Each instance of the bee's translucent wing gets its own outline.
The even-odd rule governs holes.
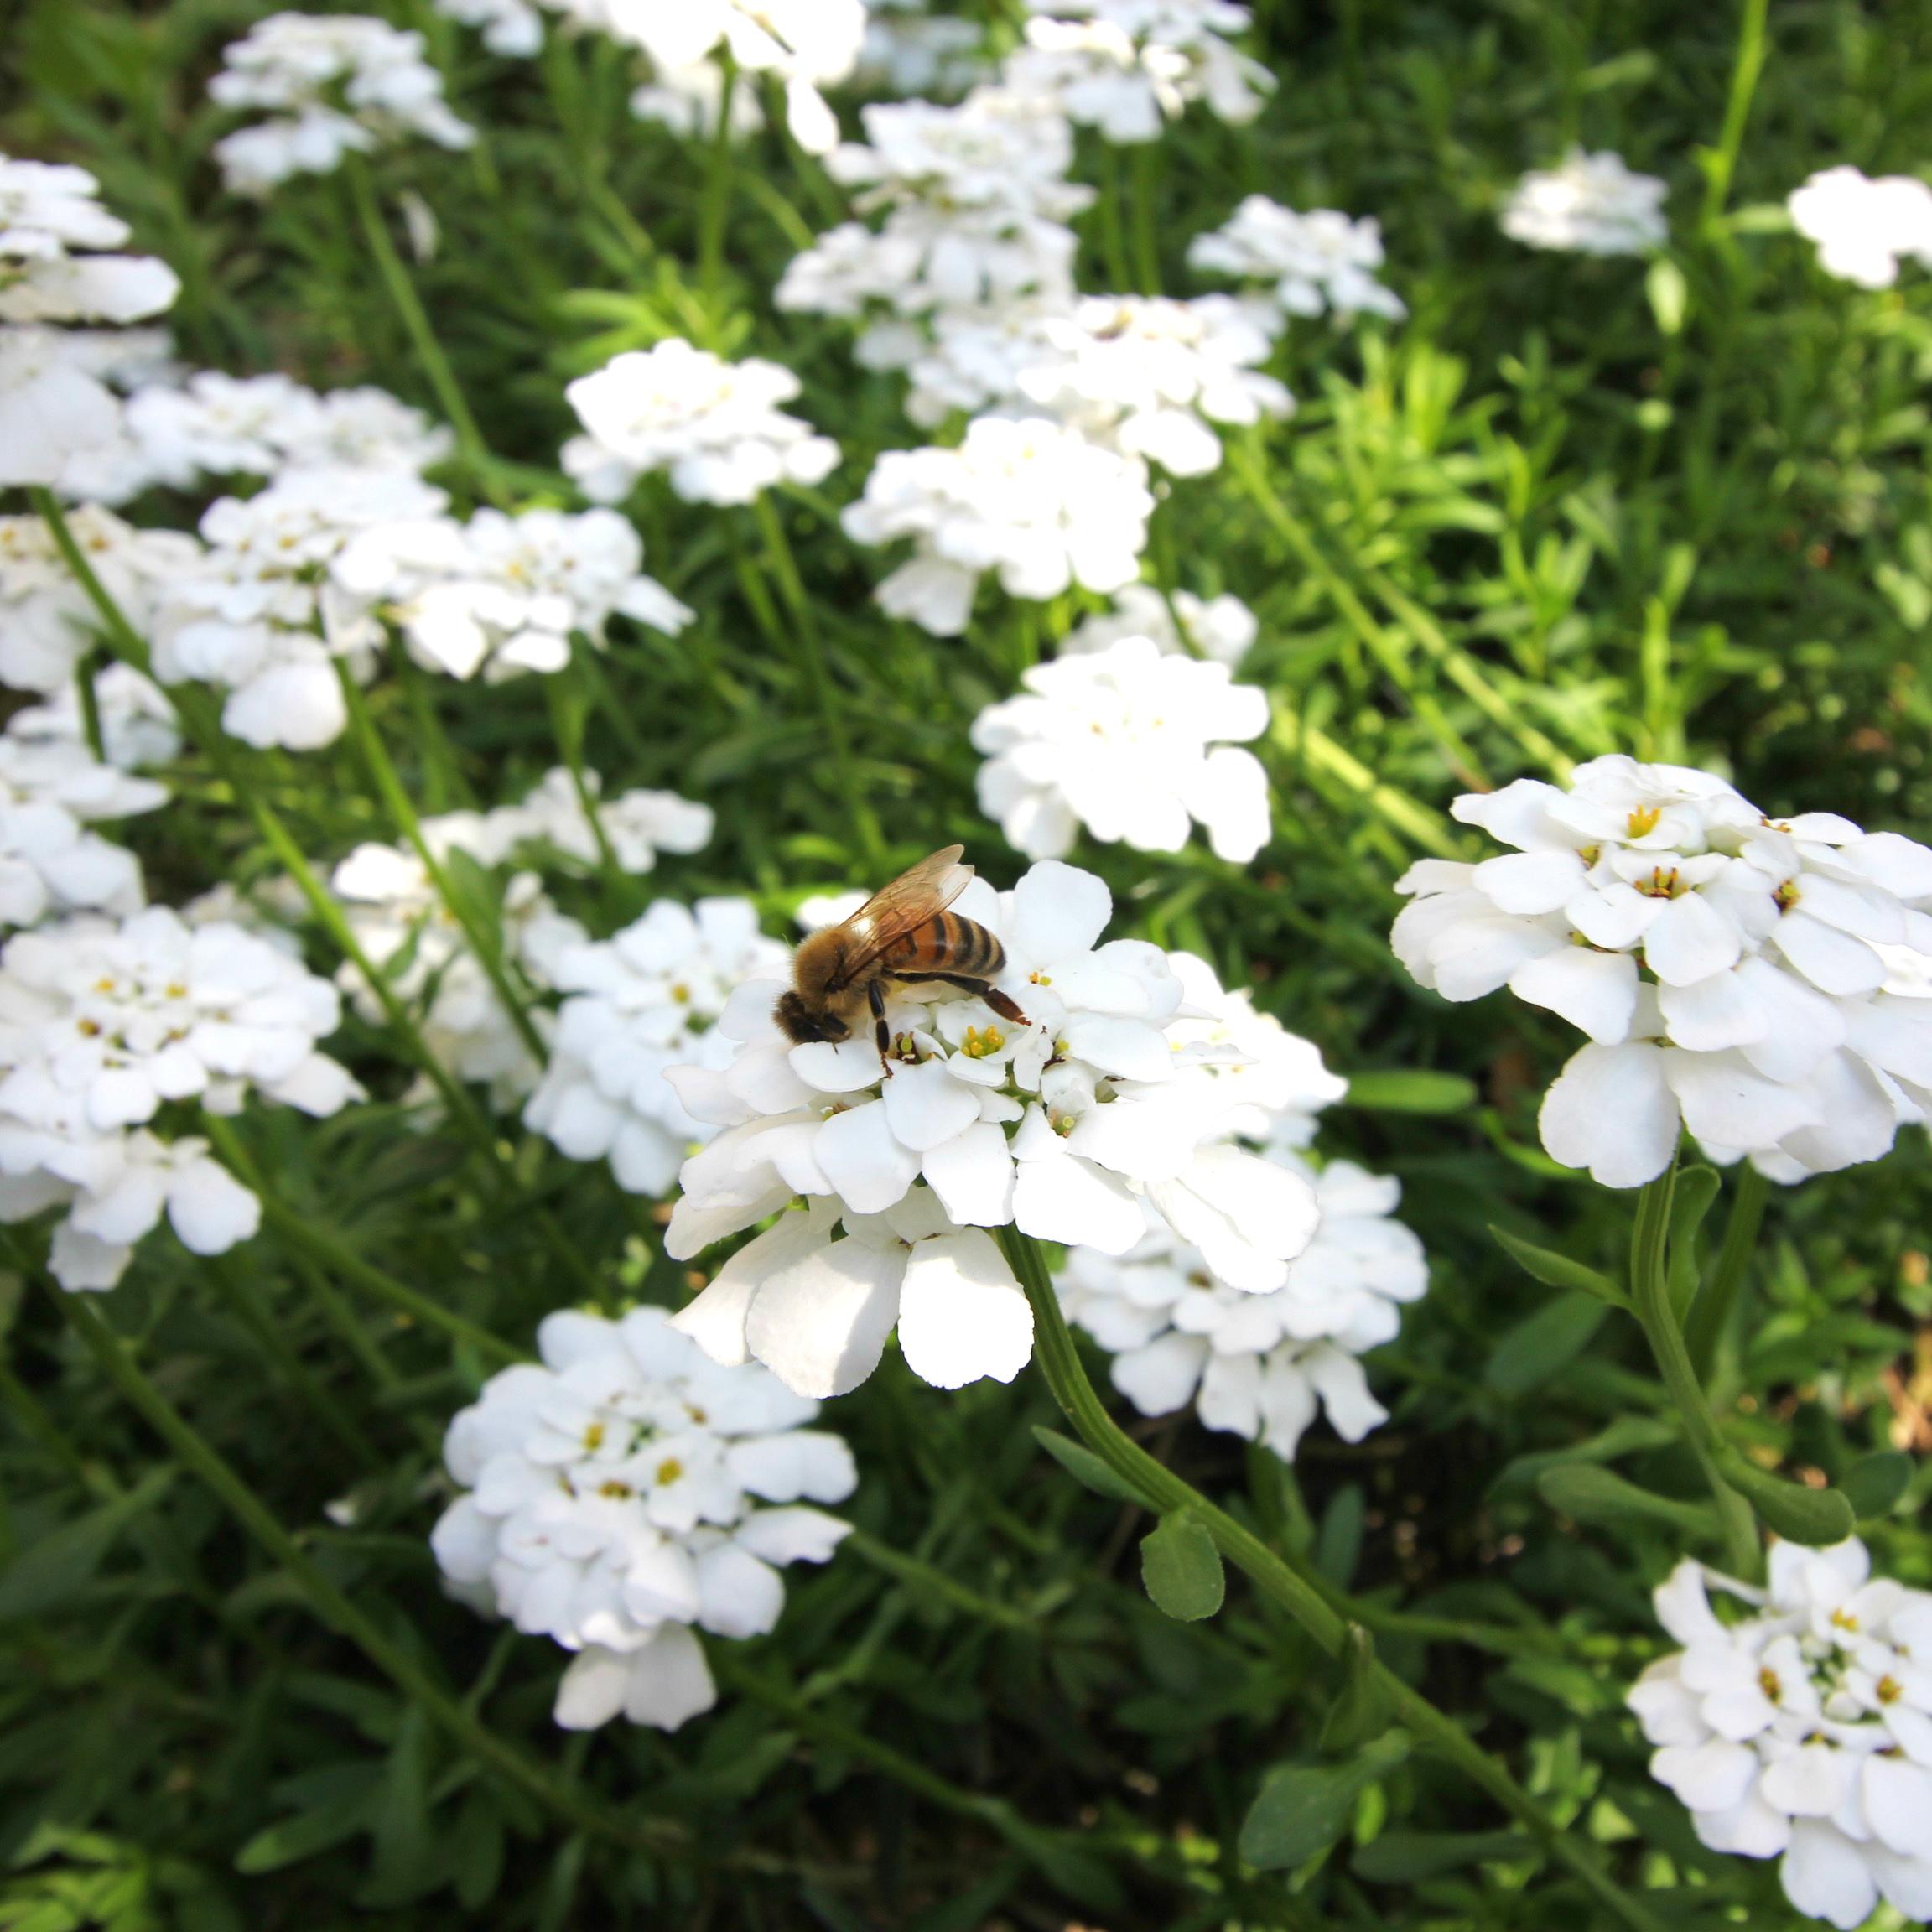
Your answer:
[[[956,844],[933,853],[880,890],[843,924],[850,943],[843,978],[847,981],[896,940],[944,911],[956,899],[974,876],[974,868],[959,862],[963,846]]]

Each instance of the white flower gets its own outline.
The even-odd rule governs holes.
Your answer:
[[[626,351],[600,370],[569,383],[565,393],[587,434],[565,444],[563,465],[595,501],[615,503],[645,474],[667,469],[673,488],[687,501],[722,504],[748,503],[769,486],[783,480],[812,485],[823,479],[838,460],[838,445],[776,406],[799,394],[798,378],[777,364],[755,359],[734,365],[675,337],[643,351]]]
[[[124,771],[171,763],[179,751],[180,736],[173,707],[154,683],[129,666],[116,662],[96,670],[91,679],[107,763]],[[70,679],[44,701],[18,709],[8,719],[8,736],[30,745],[80,746],[86,743],[86,726],[75,680]]]
[[[100,206],[96,179],[83,168],[14,158],[0,153],[0,325],[86,320],[125,324],[158,314],[172,304],[179,291],[179,278],[157,259],[91,252],[117,247],[130,237],[127,225]]]
[[[842,512],[844,528],[858,543],[876,544],[911,536],[917,554],[880,584],[875,595],[888,613],[910,618],[936,636],[956,636],[965,628],[979,576],[992,569],[1009,595],[1040,600],[1056,597],[1074,583],[1106,593],[1136,579],[1152,503],[1141,465],[1046,420],[981,418],[970,423],[960,447],[886,452],[868,477],[864,499]]]
[[[48,526],[37,516],[0,517],[0,682],[16,689],[49,693],[71,693],[77,667],[93,641],[100,621],[92,605],[61,555]],[[67,514],[68,526],[100,582],[138,632],[146,634],[159,595],[179,574],[196,568],[200,548],[193,538],[176,532],[134,530],[106,509],[85,504]]]
[[[423,36],[365,15],[315,16],[285,11],[256,22],[244,38],[223,49],[223,69],[209,82],[209,98],[226,108],[271,110],[271,116],[221,138],[213,149],[231,191],[262,195],[295,174],[332,172],[345,153],[368,152],[416,134],[447,148],[463,149],[475,143],[475,131],[453,114],[444,98],[442,77],[423,58]]]
[[[672,1731],[716,1701],[697,1629],[732,1639],[761,1635],[775,1627],[785,1601],[780,1566],[827,1561],[849,1526],[808,1504],[842,1501],[856,1486],[856,1468],[842,1438],[808,1428],[818,1405],[790,1394],[758,1367],[718,1368],[670,1326],[662,1310],[646,1306],[615,1322],[571,1311],[550,1315],[538,1331],[543,1363],[514,1365],[490,1379],[477,1402],[453,1418],[445,1442],[445,1464],[461,1492],[437,1522],[429,1540],[452,1593],[576,1654],[560,1684],[554,1717],[566,1729],[595,1728],[617,1716]]]
[[[1661,209],[1669,186],[1662,179],[1631,172],[1618,154],[1609,152],[1590,153],[1573,147],[1558,169],[1525,174],[1499,218],[1504,234],[1530,247],[1607,256],[1643,254],[1663,244],[1669,232]]]
[[[584,786],[595,802],[598,823],[621,871],[638,875],[653,870],[659,850],[683,854],[698,851],[710,841],[716,818],[712,808],[665,791],[636,789],[603,800],[599,774],[586,771]],[[602,855],[597,838],[569,771],[553,767],[518,806],[499,808],[487,816],[491,841],[501,839],[504,852],[526,842],[543,844],[584,868],[595,867]]]
[[[89,823],[154,810],[168,798],[165,787],[98,762],[79,741],[31,739],[10,734],[0,739],[0,925],[34,925],[50,911],[91,910],[124,915],[138,911],[144,899],[139,865],[132,853],[83,828]]]
[[[330,880],[361,951],[387,977],[397,996],[419,1011],[422,1036],[439,1063],[460,1080],[484,1083],[499,1111],[515,1106],[535,1086],[542,1071],[417,854],[372,842],[358,847],[335,867]],[[511,877],[504,889],[502,951],[512,970],[538,986],[548,985],[557,959],[588,937],[580,924],[558,912],[534,875],[522,872]],[[463,850],[485,866],[498,863],[515,839],[490,822],[454,815],[423,822],[424,838],[440,860],[454,850]],[[382,1007],[353,964],[345,961],[336,979],[366,1020],[379,1021]]]
[[[205,475],[276,475],[285,468],[334,465],[416,472],[446,459],[454,446],[452,433],[383,391],[366,387],[319,394],[278,373],[237,379],[218,371],[200,371],[179,386],[164,381],[138,388],[127,403],[126,427],[155,478],[185,489]]]
[[[553,983],[567,995],[558,1014],[549,1063],[524,1113],[525,1122],[577,1161],[608,1159],[619,1185],[632,1193],[667,1193],[692,1145],[709,1137],[713,1129],[689,1115],[665,1074],[669,1067],[695,1063],[722,1070],[730,1059],[731,1045],[713,1031],[731,993],[746,979],[769,979],[784,969],[787,949],[758,932],[756,908],[745,900],[706,899],[690,908],[664,900],[610,939],[564,948],[556,962]]]
[[[317,467],[288,470],[252,498],[221,498],[203,515],[200,528],[206,546],[193,565],[174,574],[157,600],[153,658],[154,673],[164,684],[196,678],[226,689],[223,729],[251,745],[309,750],[334,741],[347,722],[334,660],[343,657],[360,679],[370,675],[381,631],[327,579],[327,568],[358,532],[436,514],[446,499],[406,470]]]
[[[1838,166],[1814,174],[1788,197],[1788,208],[1796,231],[1818,246],[1820,266],[1828,273],[1867,288],[1888,288],[1896,282],[1901,258],[1914,258],[1921,267],[1932,267],[1932,186],[1913,176],[1888,176],[1872,179],[1851,166]]]
[[[1290,1266],[1286,1284],[1268,1294],[1246,1294],[1218,1280],[1202,1255],[1151,1218],[1146,1238],[1118,1259],[1083,1247],[1072,1249],[1057,1285],[1068,1316],[1112,1354],[1111,1379],[1143,1415],[1166,1415],[1194,1402],[1205,1426],[1239,1433],[1291,1462],[1304,1431],[1322,1409],[1343,1439],[1357,1442],[1388,1417],[1369,1391],[1358,1356],[1395,1335],[1400,1305],[1420,1298],[1428,1285],[1421,1243],[1392,1215],[1400,1194],[1397,1183],[1338,1160],[1317,1171],[1291,1153],[1277,1157],[1285,1173],[1305,1179],[1315,1187],[1321,1217],[1312,1240]]]
[[[435,0],[437,13],[480,30],[486,47],[493,53],[511,57],[528,57],[538,52],[543,42],[542,14],[526,0]]]
[[[223,922],[190,927],[168,908],[151,908],[118,922],[86,914],[12,938],[0,952],[0,1219],[18,1220],[55,1206],[68,1211],[55,1237],[50,1265],[68,1289],[111,1288],[126,1267],[134,1244],[166,1213],[183,1243],[196,1254],[219,1254],[255,1232],[259,1205],[193,1139],[166,1143],[147,1130],[166,1103],[191,1101],[220,1114],[238,1112],[249,1090],[315,1116],[330,1115],[361,1092],[347,1071],[314,1045],[338,1023],[336,993],[283,947]]]
[[[1521,998],[1557,1012],[1591,1036],[1545,1098],[1540,1125],[1551,1156],[1618,1187],[1641,1184],[1666,1167],[1683,1125],[1719,1161],[1745,1156],[1779,1180],[1877,1158],[1890,1147],[1898,1123],[1932,1097],[1932,1012],[1883,989],[1890,969],[1879,948],[1932,948],[1932,850],[1893,834],[1869,834],[1831,813],[1772,821],[1722,780],[1682,766],[1644,766],[1618,756],[1579,766],[1567,791],[1528,780],[1456,801],[1452,813],[1518,849],[1477,865],[1421,860],[1397,885],[1415,901],[1395,922],[1394,948],[1415,978],[1452,1000],[1473,1000],[1506,984]]]
[[[1363,312],[1400,320],[1407,312],[1402,300],[1375,278],[1384,260],[1379,225],[1373,218],[1356,220],[1332,209],[1299,213],[1263,195],[1247,195],[1222,228],[1195,237],[1187,248],[1189,264],[1245,281],[1272,283],[1263,305],[1275,327],[1288,316],[1315,316],[1327,310],[1339,325]]]
[[[984,34],[977,22],[953,17],[883,11],[875,0],[855,68],[856,79],[891,95],[925,98],[961,93],[990,76],[990,65],[981,51]]]
[[[382,522],[358,533],[333,560],[330,575],[356,609],[371,609],[401,631],[413,657],[427,668],[465,679],[478,673],[494,683],[527,673],[552,673],[568,666],[573,631],[601,646],[609,616],[619,613],[674,635],[694,614],[641,570],[643,548],[631,524],[608,508],[576,514],[539,508],[513,517],[485,507],[464,525],[446,516]]]
[[[1195,654],[1235,669],[1259,636],[1259,621],[1249,606],[1230,593],[1204,600],[1185,589],[1175,591],[1170,602],[1155,585],[1134,582],[1114,593],[1112,611],[1088,615],[1058,645],[1061,656],[1102,652],[1128,636],[1150,637],[1165,654]]]
[[[714,136],[724,97],[724,73],[720,67],[707,60],[687,67],[654,67],[654,80],[634,89],[630,99],[631,112],[637,119],[655,122],[687,140]],[[761,132],[766,122],[754,89],[739,85],[730,93],[729,135],[735,141]]]
[[[690,1114],[725,1130],[685,1163],[666,1249],[682,1259],[776,1213],[777,1221],[732,1256],[678,1322],[720,1362],[756,1357],[802,1394],[842,1394],[869,1376],[896,1324],[907,1364],[926,1381],[948,1389],[984,1376],[1010,1381],[1031,1354],[1031,1313],[989,1229],[1010,1224],[1036,1238],[1123,1253],[1143,1236],[1147,1200],[1185,1237],[1212,1249],[1224,1277],[1249,1292],[1278,1288],[1314,1227],[1313,1195],[1306,1182],[1228,1144],[1229,1099],[1213,1082],[1185,1079],[1168,1027],[1182,1015],[1184,987],[1159,949],[1136,941],[1098,942],[1112,908],[1107,888],[1090,875],[1047,861],[1003,896],[975,880],[953,905],[1003,942],[1000,989],[1026,1017],[1004,1020],[985,1000],[926,984],[888,985],[886,1021],[895,1046],[885,1065],[870,1036],[791,1046],[769,1017],[778,985],[749,982],[729,1003],[717,1031],[744,1044],[724,1067],[674,1069],[671,1078]],[[778,1213],[802,1195],[803,1211]]]
[[[1851,1932],[1884,1900],[1914,1923],[1932,1919],[1932,1594],[1871,1576],[1867,1548],[1855,1538],[1825,1550],[1774,1543],[1767,1589],[1758,1591],[1686,1559],[1654,1594],[1659,1623],[1684,1648],[1648,1666],[1627,1699],[1654,1747],[1650,1771],[1688,1807],[1699,1840],[1711,1850],[1758,1859],[1777,1857],[1784,1894],[1796,1911]],[[1740,1618],[1721,1618],[1710,1599],[1712,1587],[1749,1607]]]
[[[1151,142],[1192,101],[1202,101],[1218,118],[1238,126],[1253,120],[1275,83],[1268,69],[1232,47],[1223,35],[1244,31],[1250,22],[1249,8],[1227,0],[1027,0],[1035,18],[1027,21],[1026,44],[1006,60],[1003,78],[1015,91],[1048,100],[1072,120],[1098,127],[1109,142]]]
[[[1177,851],[1185,844],[1192,820],[1202,824],[1217,855],[1242,864],[1253,858],[1269,837],[1266,773],[1254,756],[1228,743],[1258,738],[1270,722],[1266,696],[1256,688],[1232,684],[1227,667],[1163,653],[1150,638],[1130,636],[1098,652],[1066,657],[1025,673],[1023,694],[989,706],[973,723],[971,741],[985,756],[976,785],[981,810],[1000,822],[1010,844],[1032,857],[1057,857],[1070,849],[1081,825],[1104,843],[1123,842],[1138,850]]]

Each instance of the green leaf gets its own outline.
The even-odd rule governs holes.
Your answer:
[[[1493,1223],[1489,1225],[1492,1236],[1519,1265],[1535,1279],[1546,1285],[1581,1291],[1626,1311],[1632,1306],[1624,1290],[1612,1278],[1556,1252],[1530,1244]]]
[[[350,1787],[313,1806],[268,1826],[249,1839],[235,1856],[235,1868],[246,1875],[267,1873],[314,1856],[376,1826],[382,1798],[382,1768],[370,1764]]]
[[[1192,1513],[1184,1509],[1167,1514],[1140,1544],[1143,1581],[1150,1599],[1164,1613],[1179,1621],[1196,1621],[1213,1616],[1221,1608],[1225,1597],[1225,1578],[1221,1556],[1206,1525]]]
[[[1719,1191],[1722,1181],[1715,1170],[1708,1166],[1695,1166],[1680,1170],[1674,1182],[1668,1236],[1669,1296],[1680,1325],[1696,1297],[1699,1284],[1696,1234]]]
[[[1660,256],[1653,262],[1645,279],[1646,294],[1660,331],[1666,336],[1676,336],[1683,327],[1689,305],[1689,286],[1680,266],[1667,256]]]
[[[1841,1542],[1853,1534],[1857,1519],[1853,1504],[1836,1489],[1814,1489],[1777,1477],[1760,1469],[1735,1452],[1726,1448],[1718,1464],[1724,1480],[1748,1501],[1764,1525],[1785,1540],[1812,1547],[1825,1547]]]
[[[1086,1446],[1050,1429],[1036,1425],[1032,1431],[1041,1446],[1083,1486],[1104,1496],[1152,1509],[1159,1508],[1117,1472],[1105,1461]]]
[[[1479,1093],[1474,1083],[1463,1076],[1420,1069],[1387,1069],[1362,1073],[1351,1077],[1344,1102],[1348,1105],[1375,1111],[1436,1115],[1466,1111],[1476,1104]]]
[[[1490,1355],[1483,1377],[1488,1386],[1504,1395],[1520,1395],[1545,1382],[1572,1361],[1588,1343],[1609,1312],[1605,1302],[1587,1293],[1571,1292],[1545,1306],[1504,1332]]]
[[[153,1472],[132,1490],[86,1514],[36,1541],[0,1571],[0,1621],[41,1616],[69,1602],[89,1586],[116,1540],[131,1520],[153,1504],[173,1481],[174,1471],[167,1467]]]
[[[1332,1765],[1287,1765],[1270,1774],[1243,1823],[1239,1844],[1239,1857],[1259,1869],[1284,1869],[1297,1866],[1329,1848],[1350,1826],[1360,1793],[1403,1763],[1411,1749],[1407,1732],[1390,1730],[1346,1761]]]
[[[1659,1523],[1693,1534],[1706,1533],[1712,1526],[1711,1513],[1702,1506],[1660,1496],[1596,1465],[1572,1463],[1548,1469],[1537,1479],[1538,1492],[1553,1509],[1580,1523],[1606,1525]]]
[[[1618,1417],[1597,1433],[1561,1449],[1531,1452],[1512,1459],[1492,1486],[1495,1489],[1534,1483],[1545,1471],[1566,1463],[1610,1462],[1627,1454],[1670,1446],[1680,1439],[1675,1424],[1655,1416],[1626,1415]]]
[[[1388,1831],[1359,1850],[1351,1862],[1351,1870],[1360,1877],[1377,1883],[1407,1884],[1477,1863],[1519,1862],[1542,1856],[1538,1842],[1523,1832],[1502,1829],[1476,1833]]]
[[[1909,1454],[1895,1451],[1881,1451],[1865,1455],[1852,1464],[1836,1488],[1848,1500],[1861,1521],[1890,1514],[1909,1486],[1914,1472],[1914,1460]]]
[[[1387,1696],[1375,1674],[1376,1655],[1372,1633],[1360,1623],[1350,1623],[1347,1627],[1342,1659],[1343,1675],[1341,1689],[1326,1718],[1320,1739],[1320,1748],[1326,1753],[1340,1756],[1354,1751],[1387,1728],[1390,1716]]]

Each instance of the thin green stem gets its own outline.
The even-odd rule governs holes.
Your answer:
[[[885,842],[875,815],[864,792],[844,718],[842,697],[830,674],[815,611],[805,588],[780,514],[767,492],[761,492],[752,504],[772,571],[790,614],[800,644],[807,679],[813,687],[837,782],[869,868],[876,874],[885,868]]]
[[[1685,1338],[1690,1361],[1701,1383],[1708,1384],[1716,1349],[1755,1251],[1772,1184],[1748,1162],[1743,1166],[1733,1199],[1719,1254],[1685,1325]]]
[[[583,751],[584,729],[581,714],[573,714],[561,679],[564,673],[551,673],[542,678],[558,750],[593,838],[607,888],[621,900],[626,891],[626,878],[605,826],[597,798],[588,782]]]
[[[1140,292],[1148,296],[1159,296],[1161,288],[1155,195],[1161,164],[1161,146],[1156,141],[1135,144],[1131,162],[1133,231],[1136,266]]]
[[[1037,1358],[1056,1399],[1084,1441],[1118,1475],[1163,1513],[1185,1509],[1205,1524],[1222,1554],[1290,1615],[1330,1658],[1339,1657],[1346,1639],[1347,1622],[1317,1587],[1267,1545],[1140,1447],[1114,1423],[1087,1376],[1036,1242],[1010,1228],[1000,1238],[1033,1310]],[[1662,1922],[1642,1903],[1604,1872],[1586,1848],[1561,1826],[1501,1764],[1479,1748],[1457,1722],[1383,1665],[1377,1665],[1374,1677],[1395,1722],[1407,1728],[1422,1746],[1452,1764],[1534,1834],[1551,1857],[1576,1877],[1620,1923],[1637,1932],[1663,1932]]]
[[[413,804],[376,726],[363,692],[345,662],[337,661],[337,670],[352,733],[374,783],[399,833],[417,854],[444,906],[460,927],[525,1047],[539,1063],[547,1058],[547,1048],[519,992],[512,984],[501,954],[501,933],[485,926],[464,896],[454,889],[446,870],[427,839]]]
[[[392,240],[366,167],[352,154],[344,164],[359,221],[387,291],[409,336],[429,384],[454,431],[464,460],[476,482],[493,501],[504,501],[494,475],[495,462],[451,366],[438,340],[411,278]]]
[[[919,1558],[881,1542],[855,1528],[844,1537],[842,1546],[862,1560],[917,1591],[985,1622],[1004,1628],[1032,1631],[1037,1628],[1037,1617],[1029,1611],[1005,1605],[983,1595]]]
[[[1768,49],[1767,34],[1768,0],[1742,0],[1735,57],[1724,118],[1716,148],[1709,154],[1706,163],[1706,187],[1702,214],[1706,226],[1714,226],[1722,217],[1731,188],[1757,86]]]
[[[708,157],[699,211],[699,279],[711,326],[716,330],[722,323],[722,288],[725,242],[732,194],[735,164],[731,119],[740,77],[735,63],[726,55],[717,108],[717,119]]]
[[[611,1814],[597,1799],[527,1758],[428,1678],[414,1659],[325,1573],[226,1460],[184,1418],[139,1367],[131,1353],[85,1295],[68,1295],[48,1280],[46,1291],[111,1380],[187,1468],[198,1477],[290,1578],[318,1617],[358,1649],[461,1748],[573,1826],[618,1843],[660,1850],[683,1846],[684,1833],[657,1820]]]
[[[1102,254],[1107,275],[1114,292],[1124,294],[1133,291],[1134,279],[1125,238],[1126,225],[1124,215],[1123,164],[1118,148],[1109,145],[1107,150],[1107,163],[1103,178],[1099,204]]]
[[[94,680],[95,670],[94,652],[85,653],[75,669],[76,695],[85,742],[94,760],[105,763],[106,756],[102,720]]]
[[[1733,1574],[1749,1581],[1761,1566],[1761,1545],[1752,1506],[1726,1482],[1720,1470],[1725,1446],[1688,1351],[1669,1291],[1666,1244],[1675,1164],[1670,1171],[1644,1187],[1638,1198],[1631,1257],[1631,1280],[1635,1310],[1666,1388],[1716,1504],[1728,1561]]]

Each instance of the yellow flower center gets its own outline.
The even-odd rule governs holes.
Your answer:
[[[1654,831],[1660,822],[1661,809],[1654,804],[1635,808],[1628,813],[1627,820],[1628,837],[1639,839]]]

